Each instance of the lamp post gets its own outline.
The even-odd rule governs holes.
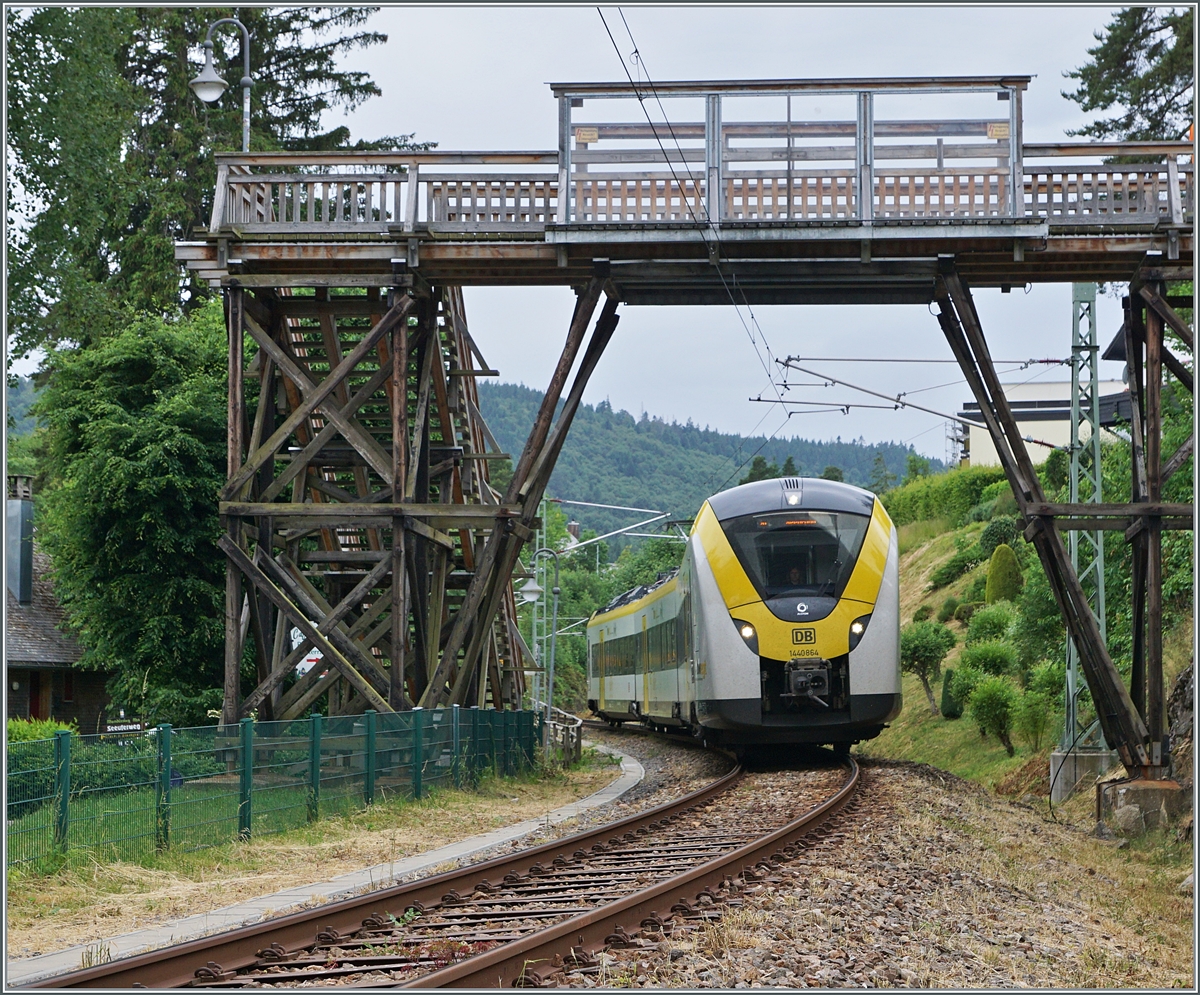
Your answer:
[[[211,103],[219,98],[228,86],[227,82],[217,74],[213,62],[213,47],[212,37],[215,29],[224,24],[234,24],[241,30],[244,71],[240,84],[243,90],[242,152],[249,153],[250,89],[252,82],[250,75],[250,34],[245,25],[237,18],[223,18],[216,21],[208,28],[204,44],[205,54],[205,65],[200,74],[189,84],[199,99],[206,103]]]
[[[560,591],[559,582],[559,557],[557,551],[543,547],[538,549],[532,554],[530,562],[531,568],[539,556],[544,554],[554,557],[555,568],[552,592],[553,597],[550,636],[550,649],[547,676],[546,710],[544,730],[544,747],[549,748],[549,730],[552,713],[557,625],[557,615]],[[535,603],[544,591],[532,580],[521,588],[522,599],[527,603]]]

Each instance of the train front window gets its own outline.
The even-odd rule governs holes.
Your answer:
[[[862,546],[870,520],[868,516],[843,513],[790,511],[738,517],[723,522],[722,526],[739,560],[761,597],[767,600],[783,597],[840,597],[848,581]]]

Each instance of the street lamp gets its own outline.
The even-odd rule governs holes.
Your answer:
[[[546,712],[544,730],[544,747],[548,748],[551,723],[554,682],[557,617],[560,590],[559,583],[559,557],[556,551],[545,547],[535,550],[530,559],[531,570],[538,556],[545,554],[553,557],[555,564],[554,580],[552,590],[553,599],[547,686]],[[544,591],[532,578],[521,590],[522,599],[527,603],[535,603]]]
[[[217,74],[213,62],[213,47],[212,37],[215,29],[224,24],[234,24],[241,30],[243,38],[242,47],[244,66],[243,77],[240,82],[243,92],[242,151],[249,152],[250,90],[252,83],[250,75],[250,34],[245,25],[237,18],[221,18],[209,26],[204,44],[205,54],[205,64],[201,73],[189,83],[197,97],[205,103],[211,103],[219,98],[224,92],[228,85],[226,81]]]

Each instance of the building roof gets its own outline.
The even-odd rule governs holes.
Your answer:
[[[32,603],[21,605],[12,592],[6,588],[7,605],[5,631],[6,639],[5,654],[7,666],[69,666],[80,659],[82,651],[75,639],[61,628],[65,619],[65,613],[54,593],[50,577],[51,564],[48,556],[35,548],[33,554]]]

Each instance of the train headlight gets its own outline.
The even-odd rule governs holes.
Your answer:
[[[734,619],[734,623],[741,637],[752,652],[757,655],[758,653],[758,642],[757,633],[755,627],[750,623]]]
[[[862,638],[871,619],[871,615],[867,614],[852,621],[849,630],[849,649],[854,650],[858,645]]]

